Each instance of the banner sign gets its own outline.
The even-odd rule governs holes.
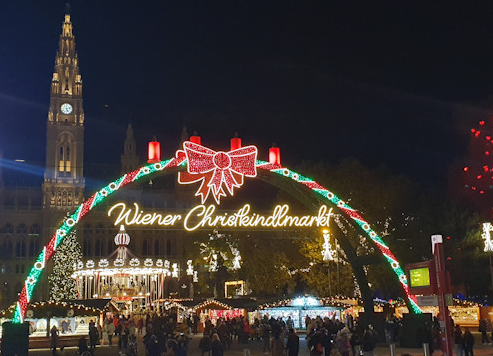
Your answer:
[[[144,212],[137,203],[133,203],[133,207],[127,207],[126,203],[120,202],[109,208],[107,216],[115,218],[114,225],[117,226],[123,224],[128,226],[137,225],[149,226],[176,227],[180,224],[186,231],[193,231],[200,228],[251,228],[255,227],[274,228],[279,228],[294,227],[298,228],[307,227],[330,227],[330,219],[333,214],[332,209],[324,205],[320,207],[317,215],[307,215],[299,216],[289,215],[289,205],[276,205],[271,215],[261,215],[251,211],[251,206],[246,204],[235,212],[231,213],[216,213],[216,205],[198,205],[189,210],[188,214],[165,214],[153,212]]]

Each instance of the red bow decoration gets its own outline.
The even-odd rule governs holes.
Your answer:
[[[253,146],[244,147],[228,152],[221,151],[217,152],[206,147],[187,141],[183,143],[184,151],[177,151],[177,155],[186,155],[188,162],[187,172],[180,172],[178,178],[179,184],[189,184],[202,181],[201,185],[196,194],[201,196],[202,204],[206,201],[210,191],[219,205],[220,197],[226,195],[222,186],[224,184],[232,196],[234,187],[239,188],[243,183],[243,176],[252,177],[257,176],[256,167],[257,148]]]

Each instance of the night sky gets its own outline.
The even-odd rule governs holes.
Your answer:
[[[210,0],[116,1],[78,0],[71,2],[71,13],[84,88],[84,106],[86,118],[85,162],[119,164],[127,125],[130,121],[135,129],[138,147],[143,159],[147,141],[156,135],[164,147],[163,158],[171,157],[177,148],[183,125],[202,136],[202,143],[216,149],[228,149],[230,137],[237,131],[244,144],[258,144],[261,159],[267,159],[267,150],[274,141],[281,149],[282,161],[287,167],[305,160],[335,162],[352,156],[371,166],[386,164],[393,172],[407,174],[425,184],[446,184],[448,166],[463,159],[467,154],[469,131],[478,121],[492,116],[493,70],[493,1],[467,1],[448,7],[427,2],[390,3],[367,1],[350,2],[320,1],[220,1]],[[23,159],[43,163],[50,84],[65,8],[65,1],[43,0],[5,0],[0,2],[0,143],[6,159]]]

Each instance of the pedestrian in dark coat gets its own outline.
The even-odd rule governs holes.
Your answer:
[[[157,337],[154,335],[152,335],[149,339],[145,345],[147,352],[147,356],[160,356],[160,349],[158,343]]]
[[[204,356],[205,354],[209,355],[210,354],[211,346],[212,341],[208,334],[204,333],[204,334],[200,341],[199,342],[199,347],[201,350],[201,356]]]
[[[474,337],[471,333],[469,329],[469,328],[466,327],[465,330],[463,337],[464,345],[464,350],[465,356],[474,356],[473,351],[474,344],[475,342]]]
[[[219,336],[216,332],[215,334],[213,334],[211,345],[211,356],[223,356],[223,347],[220,340]]]
[[[286,348],[288,352],[288,356],[298,356],[299,350],[299,338],[296,332],[293,328],[290,328],[289,331],[287,341]]]

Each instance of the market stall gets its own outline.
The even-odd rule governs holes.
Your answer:
[[[345,319],[345,310],[358,304],[354,299],[328,298],[317,298],[310,296],[301,297],[264,304],[259,307],[258,313],[261,318],[265,316],[276,318],[282,318],[286,321],[290,316],[296,329],[306,329],[304,320],[307,316],[311,318],[322,317],[335,318],[341,320]]]

